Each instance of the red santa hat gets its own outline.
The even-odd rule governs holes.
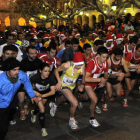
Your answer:
[[[91,34],[98,36],[98,32],[96,31],[95,31]]]
[[[75,35],[75,37],[80,36],[80,33],[78,31]]]
[[[81,52],[78,52],[74,54],[73,65],[72,74],[73,76],[74,67],[77,65],[83,65],[84,63],[84,59]],[[81,68],[81,74],[82,72],[82,66]]]
[[[106,40],[106,42],[111,41],[113,41],[113,36],[112,38],[111,34],[108,34]]]
[[[60,37],[66,36],[65,35],[65,33],[64,32],[60,32]]]
[[[123,40],[123,38],[122,33],[117,33],[116,38],[116,40]]]
[[[36,35],[34,34],[32,34],[31,38],[34,39],[38,39]]]
[[[131,29],[128,34],[130,36],[134,36],[134,33]]]
[[[43,39],[49,39],[49,38],[48,34],[45,33],[43,37]]]

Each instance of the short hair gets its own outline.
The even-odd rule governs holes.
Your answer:
[[[114,55],[117,56],[115,55],[119,55],[123,56],[123,50],[118,46],[117,45],[113,52]]]
[[[84,37],[87,37],[87,34],[86,33],[82,33],[81,35],[81,39],[84,35]]]
[[[10,51],[14,51],[14,47],[17,47],[14,45],[6,45],[5,47],[4,45],[3,52],[4,53],[9,50]]]
[[[29,49],[36,49],[36,50],[38,49],[34,46],[28,46],[26,50],[27,53],[29,53]]]
[[[85,50],[92,47],[91,46],[91,45],[87,43],[83,45],[83,50]]]
[[[65,46],[68,44],[71,44],[71,41],[67,40],[66,39]]]
[[[9,36],[13,36],[14,39],[15,35],[10,33],[11,34],[6,34],[6,38],[7,40]]]
[[[20,67],[20,63],[16,58],[12,57],[11,57],[9,58],[8,58],[5,60],[3,65],[4,71],[9,71],[17,67]]]
[[[108,54],[108,51],[106,47],[99,47],[97,50],[97,54],[101,55],[104,54]]]
[[[79,40],[76,38],[72,38],[71,41],[72,46],[74,44],[79,44]]]
[[[129,43],[132,44],[132,43],[137,44],[138,40],[139,39],[135,36],[134,35],[131,39],[130,37]]]
[[[103,45],[104,44],[103,40],[97,39],[99,40],[95,40],[94,43],[94,45],[98,46],[99,45]]]
[[[47,52],[47,48],[45,47],[41,47],[40,49],[40,53],[46,53]]]
[[[41,63],[40,68],[38,68],[42,71],[45,67],[49,67],[50,68],[49,64],[47,63]]]
[[[32,42],[36,42],[36,40],[34,39],[30,39],[29,42],[31,43]]]
[[[136,47],[136,51],[137,50],[140,48],[140,44],[139,43]]]

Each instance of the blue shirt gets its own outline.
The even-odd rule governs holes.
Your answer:
[[[59,58],[60,62],[62,61],[63,54],[65,50],[65,49],[61,50],[60,50],[56,56]]]
[[[23,84],[27,92],[31,99],[32,98],[35,96],[34,90],[33,92],[32,86],[28,77],[24,72],[20,70],[19,73],[18,81],[15,83],[14,84],[10,82],[10,81],[6,74],[6,71],[1,74],[0,75],[0,108],[7,108],[9,106],[13,99],[15,94],[18,90],[20,88],[21,84]]]

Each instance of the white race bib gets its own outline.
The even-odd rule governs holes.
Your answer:
[[[77,79],[77,78],[74,79],[67,77],[65,74],[62,80],[62,84],[63,83],[69,86],[74,85]]]
[[[35,84],[35,86],[38,90],[39,91],[44,91],[48,89],[50,85],[48,84],[44,86],[39,84]]]
[[[95,74],[94,73],[93,78],[99,78],[101,74]]]

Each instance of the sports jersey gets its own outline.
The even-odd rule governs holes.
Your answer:
[[[92,51],[93,57],[94,59],[97,55],[97,52],[94,51],[92,47]]]
[[[77,70],[77,72],[72,74],[73,70],[73,66],[71,61],[70,63],[70,67],[64,72],[63,73],[60,78],[62,82],[62,87],[67,87],[71,89],[72,91],[75,87],[76,85],[76,82],[81,72],[81,69]]]
[[[46,53],[44,56],[43,54],[40,58],[44,63],[48,63],[50,67],[50,71],[54,70],[53,69],[53,68],[57,68],[57,61],[59,61],[59,57],[58,59],[55,55],[55,57],[50,59],[50,57],[49,59]]]
[[[138,56],[135,56],[135,50],[132,52],[127,54],[126,59],[126,61],[130,63],[130,66],[139,66],[140,62],[140,56],[136,57]],[[129,71],[130,71],[134,72],[138,70],[136,69],[129,69]]]
[[[104,45],[107,49],[108,50],[108,54],[111,55],[115,48],[115,45],[112,43],[110,47],[107,47],[105,42]]]
[[[127,54],[132,52],[132,50],[129,50],[128,47],[130,45],[124,45],[124,49],[123,53],[124,53],[126,58]]]
[[[92,54],[90,52],[89,58],[86,57],[84,52],[83,54],[82,52],[82,54],[84,58],[85,63],[88,64],[92,58]]]
[[[86,72],[89,72],[91,74],[90,77],[95,78],[99,78],[103,71],[106,72],[108,72],[108,64],[106,60],[102,65],[102,66],[98,64],[98,60],[97,62],[98,58],[97,56],[96,58],[91,60],[87,65],[86,70]],[[97,86],[98,82],[87,82],[86,81],[85,86],[92,86],[94,88]]]
[[[19,73],[18,77],[18,81],[15,83],[14,84],[10,82],[9,78],[7,76],[6,72],[4,72],[1,74],[0,75],[0,108],[7,108],[9,106],[13,99],[15,94],[18,90],[20,87],[22,83],[26,89],[27,92],[31,99],[32,98],[36,95],[35,94],[32,88],[30,81],[28,77],[24,72],[20,70]]]
[[[113,60],[111,56],[110,59],[110,66],[112,74],[119,73],[117,72],[122,72],[123,70],[123,65],[122,60],[118,61],[118,63],[117,64],[113,62]]]
[[[49,92],[50,91],[51,91],[50,87],[53,86],[55,86],[55,81],[54,83],[55,80],[53,76],[51,75],[49,75],[49,77],[45,79],[43,79],[42,80],[41,75],[42,74],[38,73],[34,75],[30,78],[31,83],[35,85],[35,89],[33,90],[35,90],[41,94],[44,94]]]
[[[33,75],[36,74],[39,69],[41,64],[42,64],[42,61],[41,60],[37,58],[33,61],[31,61],[27,58],[29,57],[24,58],[21,62],[20,69],[24,71],[25,73],[26,71],[26,75],[27,74],[29,78]]]

